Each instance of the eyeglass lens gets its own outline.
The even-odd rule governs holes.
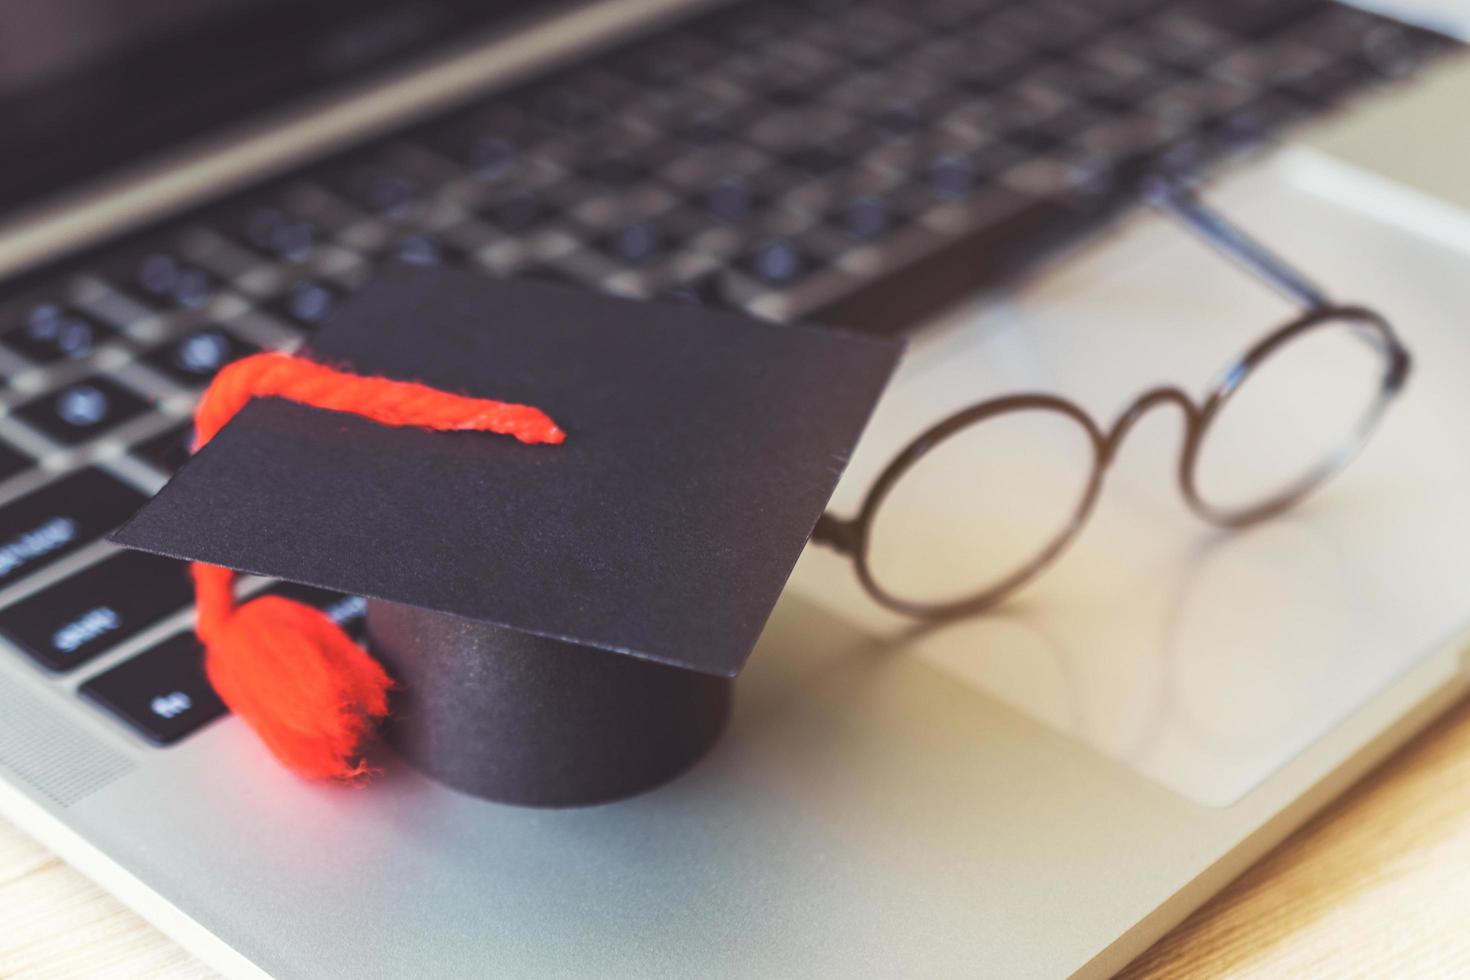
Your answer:
[[[890,597],[909,604],[940,605],[965,600],[978,593],[1000,588],[1068,535],[1083,508],[1098,463],[1097,450],[1088,429],[1079,420],[1058,411],[1028,407],[999,413],[959,429],[919,457],[885,495],[869,523],[866,558],[873,583]]]
[[[1238,379],[1225,379],[1227,391],[1204,432],[1194,466],[1194,491],[1214,516],[1226,517],[1272,506],[1309,491],[1350,459],[1366,438],[1386,401],[1385,385],[1393,367],[1384,335],[1353,319],[1342,317],[1325,321],[1285,342]]]

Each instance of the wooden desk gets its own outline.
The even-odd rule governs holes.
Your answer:
[[[1254,867],[1126,970],[1126,980],[1168,977],[1355,977],[1470,976],[1470,756],[1470,704],[1456,708]],[[176,979],[215,975],[111,897],[9,825],[0,820],[0,978],[108,975]]]

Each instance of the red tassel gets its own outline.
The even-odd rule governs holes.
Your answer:
[[[368,773],[360,757],[363,745],[387,713],[391,680],[384,669],[319,609],[274,595],[236,605],[232,570],[195,562],[197,633],[205,647],[205,668],[213,687],[232,711],[250,724],[274,755],[297,774],[314,779],[355,779]],[[275,396],[315,407],[358,414],[381,424],[451,431],[473,430],[509,434],[526,443],[560,444],[566,436],[547,415],[532,407],[450,394],[416,383],[355,375],[282,354],[259,354],[234,363],[219,373],[196,410],[196,451],[206,443],[253,397]]]

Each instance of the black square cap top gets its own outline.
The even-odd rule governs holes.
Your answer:
[[[112,538],[123,545],[440,612],[715,675],[734,676],[743,666],[902,351],[899,344],[816,327],[778,325],[697,307],[627,301],[568,286],[493,281],[458,271],[394,269],[350,299],[312,341],[310,355],[333,366],[541,408],[568,434],[562,445],[524,445],[507,436],[384,427],[358,417],[267,398],[250,403]]]

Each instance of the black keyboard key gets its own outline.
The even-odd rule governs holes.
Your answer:
[[[391,220],[406,216],[417,206],[423,195],[423,189],[419,182],[410,176],[378,166],[363,166],[352,169],[338,184],[346,196],[365,210]]]
[[[1285,80],[1279,88],[1283,91],[1317,106],[1328,106],[1366,84],[1371,77],[1369,68],[1355,61],[1346,61],[1327,65],[1314,71]]]
[[[303,280],[292,285],[286,292],[269,307],[303,328],[315,329],[334,311],[342,296],[341,290],[315,280]]]
[[[505,196],[490,206],[483,212],[485,217],[504,231],[518,233],[529,231],[549,220],[552,212],[544,200],[533,192],[522,190],[517,190]]]
[[[757,203],[757,196],[748,179],[742,176],[733,175],[720,178],[704,192],[702,199],[703,207],[720,220],[733,223],[738,222],[749,216]]]
[[[793,5],[809,13],[822,18],[849,14],[853,9],[862,6],[863,0],[794,0]],[[923,5],[915,5],[920,6],[922,10]]]
[[[1359,52],[1362,61],[1374,74],[1386,79],[1401,79],[1409,77],[1432,52],[1423,35],[1418,35],[1409,28],[1390,24],[1383,24],[1373,28],[1362,37]]]
[[[116,333],[113,329],[88,316],[69,308],[47,303],[32,306],[25,314],[22,323],[6,332],[0,340],[5,346],[35,363],[47,364],[63,360],[83,357],[91,353],[100,342]]]
[[[732,122],[727,114],[711,110],[697,111],[674,128],[675,135],[680,139],[696,147],[705,148],[713,146],[728,138],[733,128]]]
[[[22,472],[34,465],[34,461],[28,456],[0,442],[0,480],[5,480]]]
[[[872,36],[853,37],[845,46],[845,54],[853,65],[864,70],[880,70],[899,52],[899,46],[893,39]]]
[[[968,196],[975,190],[978,175],[974,162],[965,155],[955,153],[941,155],[929,164],[925,174],[925,179],[931,195],[942,200],[959,200]]]
[[[146,739],[160,746],[173,744],[228,712],[212,688],[204,672],[202,647],[192,634],[180,634],[92,679],[79,688],[80,693],[130,726]]]
[[[685,34],[667,37],[634,47],[614,58],[614,68],[635,81],[653,89],[663,89],[676,85],[719,57],[717,49],[693,36]]]
[[[169,429],[133,447],[132,452],[166,474],[173,475],[189,458],[192,451],[194,428],[190,422]]]
[[[929,2],[916,5],[915,14],[918,19],[937,34],[943,36],[965,26],[985,13],[986,5],[962,1],[954,2],[947,0],[931,0]]]
[[[393,242],[387,253],[387,257],[407,264],[422,267],[435,267],[447,265],[459,260],[463,254],[436,236],[424,233],[415,233],[403,237]]]
[[[1296,101],[1284,96],[1258,100],[1225,115],[1215,124],[1214,133],[1226,146],[1249,147],[1263,141],[1274,127],[1284,122],[1287,117],[1274,111],[1274,107],[1283,103],[1289,106],[1297,105]]]
[[[807,258],[791,243],[783,239],[771,239],[758,244],[745,260],[744,266],[754,277],[771,286],[784,287],[798,280],[807,270],[809,264]]]
[[[901,101],[891,101],[880,107],[872,116],[872,124],[881,138],[891,140],[904,138],[919,130],[923,123],[921,116],[912,103]]]
[[[582,173],[589,181],[607,188],[621,188],[633,185],[646,175],[646,170],[633,155],[622,152],[608,152],[597,156],[584,166]]]
[[[772,5],[744,4],[702,20],[693,28],[716,44],[763,50],[774,44],[798,23],[794,14]]]
[[[216,288],[216,282],[208,272],[169,253],[162,251],[146,253],[136,262],[133,283],[148,299],[183,308],[197,308],[207,303]]]
[[[44,667],[57,673],[71,670],[192,602],[192,588],[184,562],[127,550],[0,610],[0,630]]]
[[[519,168],[520,155],[516,144],[507,137],[482,135],[470,137],[465,143],[462,150],[454,156],[479,178],[489,181],[503,180],[513,175]]]
[[[797,170],[812,176],[822,176],[842,168],[848,163],[847,159],[843,154],[828,146],[822,145],[810,145],[796,150],[787,157],[787,162]]]
[[[1008,85],[1019,77],[1024,67],[1012,61],[1002,60],[980,59],[968,64],[956,66],[951,80],[958,89],[973,96],[991,96],[1003,93]]]
[[[598,101],[587,94],[570,87],[564,88],[551,87],[535,93],[529,102],[529,110],[537,118],[553,128],[569,131],[581,130],[597,122],[603,108]]]
[[[26,575],[94,541],[123,523],[146,501],[145,495],[97,469],[89,467],[43,487],[0,508],[0,587],[6,586]]]
[[[1326,0],[1233,0],[1229,3],[1220,3],[1209,0],[1199,0],[1189,5],[1193,13],[1205,21],[1244,37],[1260,37],[1279,32],[1331,6]]]
[[[287,582],[269,589],[268,594],[278,595],[307,604],[322,611],[355,640],[362,641],[366,638],[366,602],[364,598]]]
[[[1066,137],[1065,132],[1046,124],[1018,126],[1007,131],[1006,137],[1012,144],[1020,148],[1026,156],[1042,156],[1061,144]]]
[[[242,340],[221,327],[208,327],[190,333],[167,343],[146,354],[143,360],[183,386],[202,389],[224,366],[232,361],[256,352],[259,348]]]
[[[663,299],[674,302],[718,308],[729,307],[731,302],[726,289],[725,277],[718,271],[712,271],[672,287],[662,295]]]
[[[815,98],[815,94],[811,89],[804,86],[790,85],[778,85],[764,92],[765,100],[776,107],[786,109],[795,108],[808,104]]]
[[[246,243],[263,254],[286,262],[299,263],[311,259],[320,244],[321,232],[315,223],[292,215],[280,207],[261,205],[248,209],[241,221],[241,234]]]
[[[661,252],[661,237],[656,225],[647,221],[634,221],[616,229],[601,242],[599,247],[612,258],[633,265],[644,265],[654,260]]]
[[[866,195],[854,199],[847,204],[841,214],[841,228],[853,237],[862,240],[872,240],[880,237],[890,230],[894,222],[892,208],[884,198],[874,195]]]
[[[42,396],[13,409],[13,415],[64,445],[79,445],[102,435],[125,422],[146,412],[150,406],[144,398],[107,377],[97,375]]]

